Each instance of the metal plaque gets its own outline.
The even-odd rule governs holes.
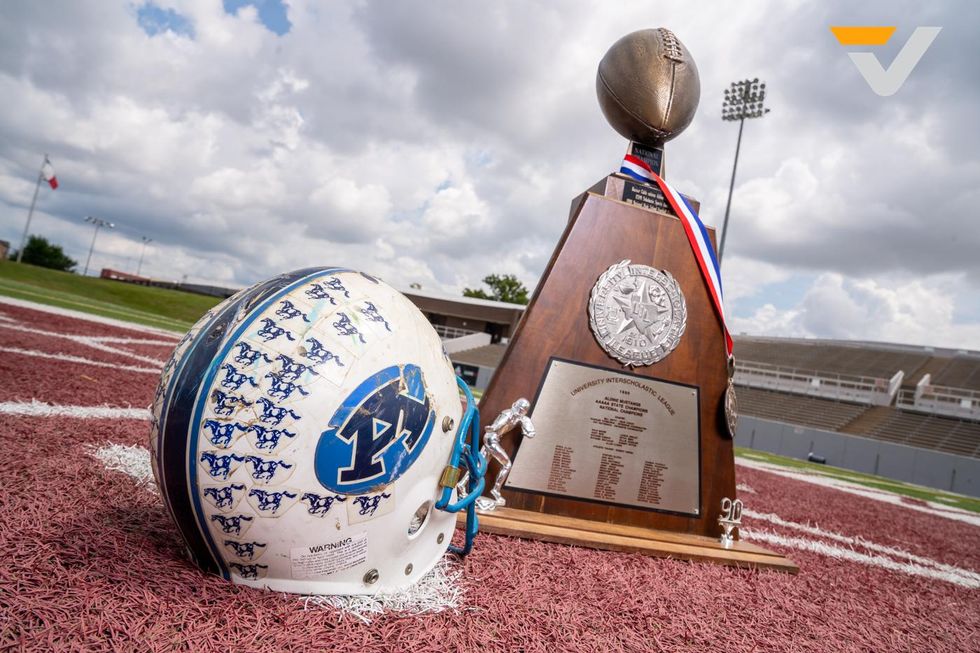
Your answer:
[[[658,186],[626,180],[624,183],[622,201],[644,208],[656,211],[667,215],[674,216],[675,212]]]
[[[663,175],[663,146],[652,146],[639,143],[635,141],[631,141],[629,148],[629,153],[639,158],[649,165],[653,171],[659,175]]]
[[[687,315],[685,299],[676,280],[667,272],[643,265],[631,265],[628,259],[609,267],[598,279],[591,292],[589,307],[590,328],[599,344],[608,354],[627,366],[649,365],[660,361],[676,348],[686,327]]]
[[[700,512],[700,478],[699,397],[697,388],[552,358],[530,416],[537,430],[536,438],[521,441],[506,488],[695,516]]]

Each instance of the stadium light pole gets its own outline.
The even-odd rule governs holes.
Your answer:
[[[152,242],[151,238],[145,236],[141,236],[142,243],[141,254],[140,254],[138,266],[136,274],[138,276],[140,275],[141,269],[146,247],[148,243]]]
[[[91,216],[86,216],[85,221],[92,223],[95,227],[85,267],[83,272],[83,276],[87,276],[87,273],[99,229],[103,227],[111,229],[115,227],[114,223]]]
[[[763,106],[766,95],[766,84],[756,78],[732,83],[729,89],[725,89],[722,111],[722,121],[739,121],[739,129],[735,156],[731,178],[728,198],[723,221],[721,239],[718,255],[719,266],[721,264],[727,235],[730,209],[744,124],[746,119],[760,118],[771,110]]]

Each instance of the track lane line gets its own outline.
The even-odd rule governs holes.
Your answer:
[[[13,347],[6,347],[0,346],[0,352],[8,353],[32,357],[70,362],[140,373],[146,373],[156,375],[160,374],[162,367],[158,366],[152,368],[118,364],[99,361],[85,358],[68,354],[52,353]]]
[[[89,419],[128,419],[148,421],[152,418],[149,408],[117,407],[105,405],[101,406],[87,406],[53,405],[33,400],[29,402],[0,402],[0,415],[7,415],[41,417],[67,417]]]

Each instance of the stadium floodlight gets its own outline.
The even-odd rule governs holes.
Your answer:
[[[763,106],[766,95],[766,84],[756,78],[732,83],[729,89],[725,89],[722,110],[722,120],[727,121],[739,121],[739,130],[727,204],[723,221],[721,239],[718,254],[719,266],[721,263],[727,234],[730,209],[743,130],[745,119],[761,118],[771,110]]]
[[[98,218],[91,216],[86,216],[85,221],[93,224],[95,227],[85,267],[83,272],[83,276],[87,276],[87,274],[97,236],[99,229],[104,227],[111,229],[115,227],[114,223]]]
[[[146,236],[141,236],[142,245],[136,275],[139,276],[141,271],[141,268],[145,252],[146,247],[148,243],[152,242],[153,239]]]

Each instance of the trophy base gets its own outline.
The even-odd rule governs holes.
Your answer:
[[[502,507],[480,516],[480,530],[490,533],[607,550],[631,552],[660,557],[699,561],[738,567],[768,569],[793,574],[799,573],[799,567],[785,556],[744,541],[736,540],[726,545],[717,538],[602,522],[530,511]],[[458,527],[465,526],[465,516],[459,515]]]

